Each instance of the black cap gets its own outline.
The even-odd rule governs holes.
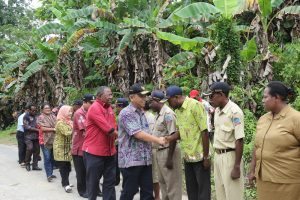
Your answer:
[[[205,94],[204,92],[204,95],[211,95],[213,93],[221,92],[226,93],[230,93],[228,92],[232,89],[231,88],[226,82],[217,82],[213,83],[210,87],[209,92],[208,90]]]
[[[152,92],[150,98],[154,100],[158,101],[162,103],[164,103],[168,100],[167,99],[163,91],[159,90],[156,90]]]
[[[137,83],[133,85],[129,88],[129,94],[139,94],[146,95],[150,93],[149,91],[145,90],[145,89],[141,84]]]
[[[76,100],[73,102],[73,106],[77,105],[78,106],[82,106],[83,105],[83,101],[81,100]]]
[[[116,104],[120,107],[124,108],[129,105],[129,103],[128,99],[124,98],[117,98]]]
[[[178,95],[182,95],[182,89],[179,87],[175,85],[171,85],[173,86],[169,86],[166,91],[166,98],[170,98]]]
[[[85,94],[83,98],[83,100],[84,102],[95,101],[96,99],[95,95],[89,94]]]

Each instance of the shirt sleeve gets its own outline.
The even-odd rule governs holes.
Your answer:
[[[169,135],[175,132],[176,132],[176,119],[175,115],[171,113],[167,113],[166,115],[165,113],[164,119],[168,132]]]
[[[140,122],[140,119],[138,119],[138,116],[133,113],[128,112],[126,113],[122,113],[119,117],[119,122],[121,122],[123,126],[127,133],[128,134],[131,136],[143,130],[142,129],[142,128],[139,122]]]
[[[204,106],[201,103],[197,102],[192,106],[191,111],[197,124],[197,125],[199,128],[201,132],[205,130],[207,130],[207,116],[205,112]]]
[[[29,131],[31,130],[30,121],[29,123],[28,115],[25,115],[23,119],[23,122],[24,130]]]
[[[299,142],[300,144],[300,115],[298,115],[298,116],[294,118],[294,134],[297,139]]]
[[[103,111],[99,109],[95,110],[92,110],[94,111],[88,113],[88,120],[92,120],[96,126],[100,129],[105,133],[108,134],[113,132],[116,127],[115,124],[115,122],[112,124],[109,123],[107,118],[111,117],[114,118],[114,114],[113,116],[104,116]],[[110,112],[109,109],[108,112]]]
[[[242,112],[234,112],[233,115],[232,120],[234,128],[234,135],[236,140],[240,139],[245,137],[244,132],[244,117]]]
[[[74,116],[74,120],[73,121],[74,125],[72,125],[78,127],[78,130],[82,131],[86,129],[85,122],[86,121],[84,116],[79,113],[76,112]]]

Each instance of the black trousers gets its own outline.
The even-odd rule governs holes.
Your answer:
[[[76,172],[77,184],[77,188],[79,195],[82,195],[86,193],[86,170],[83,159],[83,156],[75,155],[71,156],[73,157],[74,167]]]
[[[22,163],[25,162],[26,148],[25,139],[24,132],[18,131],[17,132],[16,137],[18,144],[18,158],[19,160],[18,161],[20,165]]]
[[[203,161],[193,163],[191,162],[184,162],[185,170],[186,185],[188,198],[190,200],[210,200],[211,198],[211,188],[210,173],[210,169],[204,169],[203,165]]]
[[[150,166],[137,166],[126,168],[120,168],[123,178],[123,191],[122,189],[120,200],[133,200],[135,194],[138,192],[138,191],[140,187],[140,199],[143,200],[152,200],[154,199],[153,194],[153,190],[152,169],[152,165],[148,165]]]
[[[115,162],[116,162],[115,156],[98,156],[90,154],[86,152],[84,152],[84,160],[86,168],[86,179],[88,195],[88,199],[90,200],[94,200],[97,198],[97,194],[99,190],[99,181],[102,176],[103,176],[103,200],[116,200],[115,184],[116,178],[116,166]]]
[[[70,184],[69,181],[69,175],[71,171],[71,162],[67,161],[56,161],[56,162],[58,166],[61,177],[61,183],[63,187],[68,186]]]
[[[31,158],[32,155],[33,157],[32,167],[37,167],[38,165],[38,160],[40,152],[40,148],[38,139],[28,139],[25,135],[26,152],[25,158],[25,162],[27,165],[30,164]]]

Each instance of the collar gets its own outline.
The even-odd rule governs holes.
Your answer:
[[[222,113],[227,114],[231,106],[232,101],[230,100],[228,100],[227,104],[225,106],[222,110],[220,108],[220,113]]]
[[[286,105],[278,114],[274,115],[274,119],[280,119],[281,117],[284,118],[289,110],[290,110],[290,106],[288,105]],[[270,111],[269,113],[269,117],[273,118],[273,115]]]
[[[166,105],[164,104],[159,113],[158,116],[160,116],[164,115],[164,114],[166,110]]]
[[[188,105],[188,100],[189,102],[190,98],[186,96],[184,101],[181,107],[181,108],[186,109]]]
[[[129,105],[129,109],[134,112],[143,113],[144,113],[144,111],[135,107],[131,102]]]
[[[102,106],[105,108],[109,108],[110,106],[110,104],[107,104],[100,100],[101,99],[96,99],[96,103],[97,102]]]
[[[87,113],[87,109],[86,111],[83,106],[80,108],[83,113],[86,114]]]

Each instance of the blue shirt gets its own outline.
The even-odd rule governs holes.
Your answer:
[[[121,111],[119,115],[118,128],[118,143],[119,141],[118,150],[118,162],[120,168],[126,168],[134,166],[146,166],[152,164],[152,152],[151,143],[145,142],[134,137],[135,134],[142,131],[149,133],[149,126],[146,118],[144,112],[136,108],[131,104],[125,108]]]
[[[17,127],[17,131],[24,132],[23,119],[26,113],[25,112],[19,116],[18,119]]]

